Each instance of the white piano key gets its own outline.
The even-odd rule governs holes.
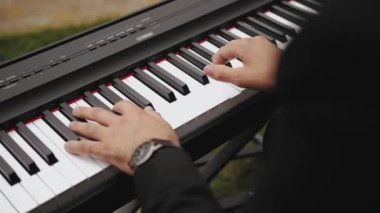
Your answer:
[[[185,73],[175,66],[166,60],[162,61],[162,62],[158,63],[158,65],[178,78],[187,84],[191,92],[191,93],[187,95],[193,100],[191,104],[188,106],[193,106],[195,102],[196,103],[199,103],[199,108],[200,106],[198,113],[200,114],[204,112],[221,103],[224,99],[218,98],[214,98],[213,90],[208,89],[210,85],[203,85],[198,82]]]
[[[76,103],[78,106],[85,107],[91,107],[85,100],[81,99],[76,102]]]
[[[200,44],[214,53],[215,53],[220,49],[211,43],[207,41],[204,41],[200,43]]]
[[[91,105],[90,105],[82,99],[79,100],[69,104],[69,106],[73,109],[79,106],[84,107],[91,107]],[[87,122],[94,122],[89,120],[88,120],[86,119]]]
[[[54,194],[37,175],[32,175],[28,174],[26,170],[18,163],[16,159],[14,159],[12,155],[1,145],[0,146],[0,154],[4,159],[14,170],[21,180],[20,184],[22,185],[22,186],[31,196],[39,205],[44,203],[51,199],[55,196]]]
[[[50,165],[49,165],[35,152],[19,134],[15,131],[11,131],[10,133],[9,131],[9,136],[13,138],[13,139],[32,159],[40,170],[37,174],[44,183],[52,190],[55,195],[58,195],[68,189],[71,188],[71,184],[56,170],[54,166]]]
[[[68,126],[70,124],[70,120],[64,115],[60,112],[60,111],[56,110],[52,112],[53,115],[59,119],[57,120],[59,120],[66,126]]]
[[[312,13],[318,15],[319,13],[319,12],[311,8],[306,6],[303,4],[293,0],[289,1],[288,3],[293,5],[301,9]]]
[[[173,75],[177,78],[181,80],[188,85],[190,91],[192,92],[202,90],[204,89],[204,86],[200,83],[188,75],[172,64],[166,60],[162,60],[162,61],[156,64]]]
[[[284,24],[294,28],[298,34],[301,30],[301,27],[298,25],[284,18],[273,13],[269,11],[265,12],[265,15],[274,19]]]
[[[220,103],[239,94],[243,89],[241,89],[238,87],[229,83],[227,83],[215,80],[209,77],[208,80],[209,78],[210,83],[206,85],[204,91],[207,91],[211,93],[211,95],[207,97],[207,101],[218,103]],[[197,68],[188,61],[180,56],[178,57],[180,58],[188,63],[197,69],[199,68]],[[201,95],[202,97],[205,95]]]
[[[52,151],[59,161],[57,162],[53,165],[66,180],[73,186],[81,182],[86,179],[87,179],[87,176],[81,171],[79,169],[64,153],[66,151],[63,151],[57,148],[51,140],[47,138],[43,132],[33,123],[29,123],[25,125]]]
[[[239,94],[240,94],[240,91],[235,88],[234,89],[231,85],[224,82],[217,81],[211,78],[209,78],[210,83],[208,85],[204,85],[210,89],[214,90],[214,98],[217,98],[218,96],[222,99],[226,100],[230,98],[234,97]],[[182,57],[178,55],[178,57],[195,68],[203,72],[203,70],[198,69],[196,66]]]
[[[235,59],[230,61],[232,67],[235,68],[243,67],[244,66],[243,63],[242,63],[239,61]],[[230,83],[225,83],[232,87],[236,89],[240,92],[246,89],[244,88],[242,88],[237,86]],[[198,55],[197,56],[202,58],[207,61],[207,59],[202,57],[202,56],[198,54],[192,50],[188,50],[194,54]],[[238,62],[240,64],[232,63],[234,62]]]
[[[234,27],[232,28],[230,28],[229,31],[234,34],[241,38],[250,38],[251,36],[245,33]]]
[[[41,119],[39,119],[34,122],[36,125],[46,136],[48,138],[53,142],[55,146],[64,152],[64,154],[70,158],[74,164],[78,166],[79,169],[89,177],[89,178],[102,171],[102,169],[92,158],[83,156],[74,155],[67,152],[66,151],[64,147],[65,141],[44,121]]]
[[[128,78],[122,80],[124,83],[131,87],[137,92],[145,98],[151,102],[156,111],[160,113],[165,120],[174,128],[178,127],[179,123],[181,122],[173,116],[172,115],[173,110],[174,112],[174,108],[172,108],[171,103],[168,102],[148,87],[133,76],[129,76]]]
[[[23,187],[20,183],[18,183],[12,186],[0,175],[0,191],[15,208],[18,212],[28,212],[32,210],[38,206],[36,202],[30,195]],[[0,203],[1,210],[3,211],[3,207]]]
[[[98,92],[94,92],[96,93],[93,93],[93,95],[106,105],[108,107],[111,109],[113,108],[113,104],[111,103],[107,100],[100,94]]]
[[[233,33],[241,38],[249,38],[250,36],[245,33],[234,27],[228,30],[232,33]],[[275,40],[277,46],[282,50],[283,50],[287,47],[288,43],[289,42],[284,43],[277,40]],[[237,61],[241,63],[242,64],[238,64],[238,66],[243,66],[243,64],[239,61]]]
[[[177,98],[176,102],[171,103],[171,106],[176,109],[180,109],[181,110],[172,111],[170,114],[171,117],[174,117],[178,124],[179,125],[186,123],[200,114],[210,109],[210,104],[205,102],[199,101],[199,97],[201,97],[201,95],[205,95],[205,93],[202,94],[201,91],[197,90],[191,91],[188,95],[184,96],[178,92],[173,88],[169,85],[154,75],[149,71],[145,70],[146,73],[163,85],[172,90]],[[196,104],[193,103],[198,103]]]
[[[76,107],[92,107],[92,106],[88,104],[85,100],[81,99],[75,102],[70,104],[70,108],[71,106],[74,110]],[[87,122],[93,122],[95,121],[88,120],[86,119]]]
[[[0,189],[0,203],[1,211],[7,213],[17,213],[17,211],[8,200],[3,194]]]
[[[175,66],[166,60],[164,60],[160,62],[159,61],[158,65],[181,80],[187,84],[191,92],[188,95],[184,96],[175,92],[176,97],[178,98],[177,103],[172,103],[176,110],[181,109],[180,111],[183,115],[176,115],[172,112],[170,113],[174,114],[176,118],[180,120],[179,125],[183,124],[190,120],[195,118],[226,100],[229,98],[218,96],[215,99],[215,90],[211,88],[215,87],[211,84],[203,85],[192,78]],[[169,88],[172,88],[161,80],[148,72],[152,77]]]
[[[285,50],[288,45],[286,44],[289,42],[286,42],[284,43],[277,40],[275,40],[277,47],[282,50]]]
[[[220,49],[211,43],[207,41],[205,41],[201,43],[200,44],[211,51],[215,53]],[[231,64],[233,68],[238,68],[244,66],[244,65],[241,61],[237,59],[234,59],[230,61]]]

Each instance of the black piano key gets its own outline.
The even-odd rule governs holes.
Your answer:
[[[44,117],[43,118],[50,126],[50,127],[58,133],[65,141],[74,140],[80,140],[80,137],[73,132],[66,126],[56,117],[49,111],[47,110],[43,112]]]
[[[199,44],[200,43],[194,42],[190,45],[192,45],[192,50],[200,55],[210,61],[212,61],[212,57],[214,54],[213,52]]]
[[[117,89],[124,95],[137,105],[142,108],[144,108],[148,106],[154,107],[150,101],[145,98],[133,89],[121,81],[121,80],[117,78],[112,81],[114,81],[114,85],[113,86]]]
[[[272,9],[271,12],[276,14],[300,26],[303,26],[307,21],[304,17],[300,16],[289,11],[276,5],[274,5],[270,8]]]
[[[170,103],[176,100],[176,98],[174,94],[170,89],[158,82],[153,78],[140,69],[135,69],[135,73],[134,77],[135,77],[143,83],[150,88],[159,95]]]
[[[265,15],[264,13],[260,12],[254,17],[257,19],[268,25],[281,31],[292,37],[295,37],[297,34],[296,30],[294,28],[284,24],[270,17]]]
[[[83,119],[75,117],[72,113],[73,110],[71,106],[70,106],[66,103],[61,103],[60,106],[61,109],[60,110],[70,121],[74,121],[87,122]]]
[[[5,131],[0,131],[0,142],[11,154],[24,168],[30,175],[32,175],[40,171],[36,164],[35,163],[19,146]]]
[[[215,34],[211,34],[209,35],[209,39],[208,41],[217,47],[220,48],[226,45],[227,43],[227,42],[216,35]]]
[[[315,15],[315,14],[308,11],[302,9],[289,3],[290,2],[282,1],[279,6],[285,9],[298,15],[307,19]]]
[[[20,182],[20,179],[15,172],[1,156],[0,157],[0,173],[7,181],[10,185],[13,185]]]
[[[320,2],[322,1],[310,0],[295,0],[298,2],[310,8],[316,10],[314,11],[319,11],[324,8],[325,3]]]
[[[242,31],[252,37],[260,35],[266,37],[270,42],[275,43],[275,41],[272,37],[257,29],[251,26],[246,23],[239,21],[236,24],[236,28]]]
[[[252,26],[277,40],[284,43],[288,40],[287,39],[284,32],[282,32],[268,25],[263,22],[252,17],[247,17],[247,23]]]
[[[209,50],[198,43],[197,42],[193,42],[192,45],[192,50],[200,55],[211,62],[212,62],[212,56],[215,54]],[[225,65],[231,67],[232,67],[231,63],[229,62],[228,61]]]
[[[100,85],[99,88],[99,93],[104,97],[111,103],[114,105],[118,102],[122,101],[122,98],[116,94],[107,87],[104,85]]]
[[[20,135],[38,154],[48,165],[52,165],[58,161],[56,157],[52,151],[36,136],[32,133],[33,132],[22,123],[21,122],[16,124],[17,130],[16,130]]]
[[[211,63],[207,61],[191,52],[188,49],[184,48],[180,48],[179,53],[180,57],[181,56],[194,65],[200,69],[203,70],[205,66],[209,65]]]
[[[239,39],[241,38],[236,35],[225,29],[221,29],[223,30],[220,30],[220,36],[225,39],[225,40],[230,41],[238,39]]]
[[[175,54],[171,53],[170,52],[167,56],[167,60],[174,65],[187,74],[202,84],[205,85],[209,83],[209,80],[206,74],[199,70],[193,67],[181,59],[176,56]]]
[[[92,107],[97,107],[102,108],[107,110],[111,110],[110,108],[98,99],[91,93],[89,92],[85,92],[84,95],[84,100],[89,103]]]
[[[169,85],[174,88],[179,92],[184,95],[186,95],[190,93],[190,91],[188,87],[185,83],[174,76],[156,64],[152,62],[151,62],[149,63],[148,64],[148,70],[150,71],[158,77]]]

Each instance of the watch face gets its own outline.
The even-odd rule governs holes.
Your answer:
[[[149,151],[150,144],[148,143],[144,143],[146,144],[143,144],[139,147],[138,148],[133,155],[132,160],[135,164],[138,164],[144,157]]]
[[[142,164],[148,160],[153,154],[156,150],[163,146],[162,144],[155,144],[155,143],[151,141],[149,142],[144,143],[137,148],[133,154],[131,158],[129,163],[132,169],[133,168],[134,169]]]

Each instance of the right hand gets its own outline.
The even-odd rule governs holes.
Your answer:
[[[231,41],[225,46],[219,49],[219,51],[212,57],[213,64],[209,65],[204,68],[204,72],[210,77],[216,80],[232,83],[240,87],[260,89],[264,90],[273,89],[276,84],[276,77],[278,65],[281,57],[281,50],[278,48],[264,37],[260,36],[236,40]],[[230,68],[224,64],[233,59],[237,59],[241,60],[244,66],[240,68]]]
[[[73,111],[74,116],[80,118],[89,120],[95,122],[72,122],[69,126],[71,130],[89,139],[78,141],[70,141],[65,144],[66,150],[73,154],[89,156],[103,160],[113,165],[128,174],[133,175],[133,172],[128,163],[137,147],[147,141],[155,138],[169,141],[180,148],[179,141],[173,129],[161,116],[150,107],[148,107],[143,110],[130,102],[126,101],[121,101],[114,105],[113,112],[98,108],[77,107]]]

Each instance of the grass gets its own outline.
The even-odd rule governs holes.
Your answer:
[[[43,29],[36,31],[26,33],[22,34],[13,35],[11,34],[3,36],[0,35],[0,60],[4,61],[10,59],[15,58],[29,52],[35,50],[52,43],[60,40],[67,37],[78,33],[93,27],[105,22],[112,20],[112,17],[106,17],[93,22],[84,24],[76,25],[72,25],[60,28],[55,29],[51,28]]]
[[[253,157],[230,161],[211,182],[210,186],[216,197],[219,198],[227,197],[242,191],[246,191],[257,188],[258,185],[264,173],[264,167],[262,155],[260,155]],[[246,146],[252,145],[251,143]]]

